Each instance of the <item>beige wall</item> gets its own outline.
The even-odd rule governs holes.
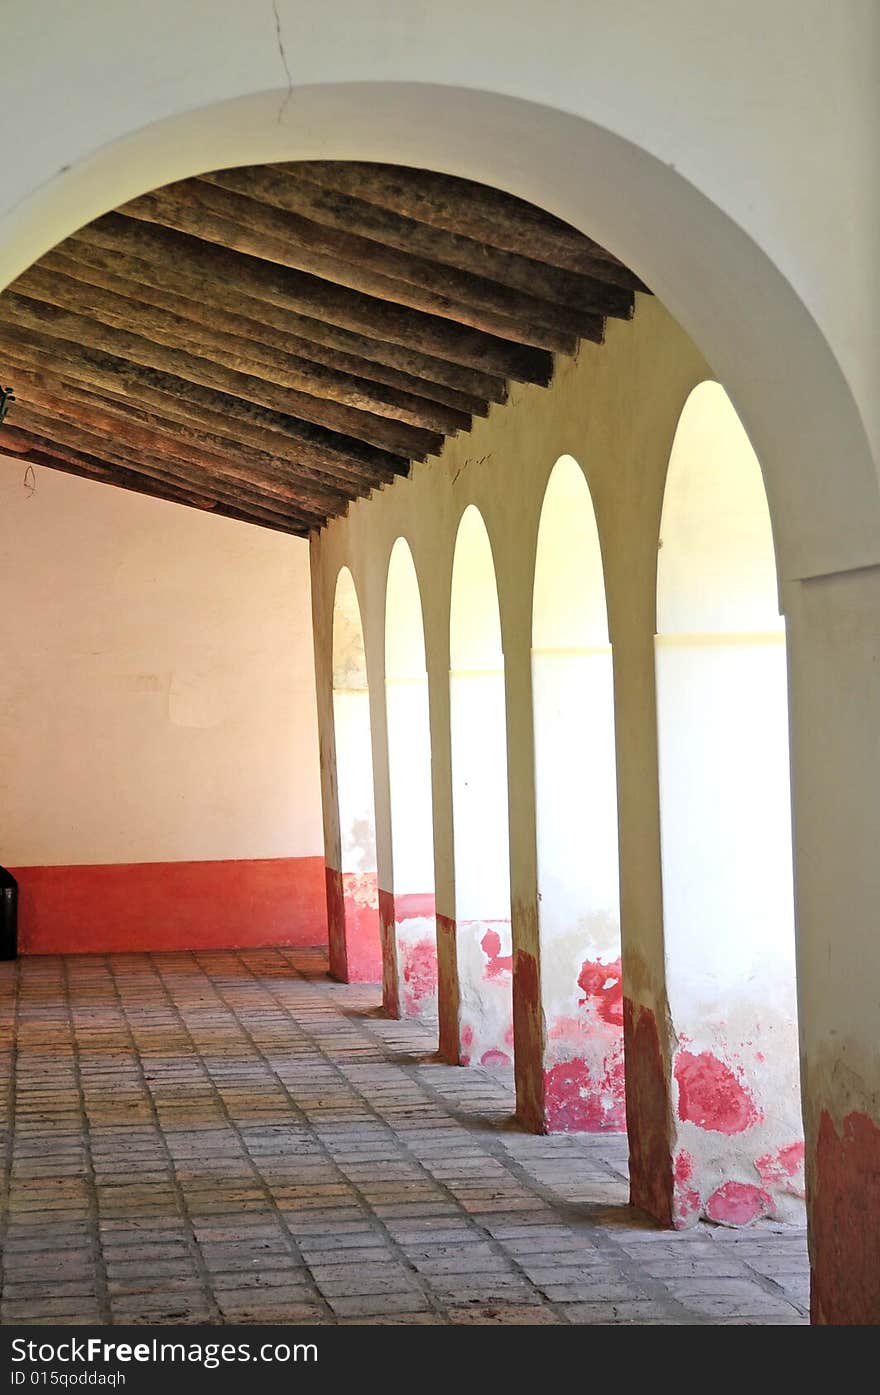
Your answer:
[[[3,457],[0,468],[0,862],[12,866],[306,857],[322,852],[307,544],[303,541],[38,468],[28,489],[22,463]]]

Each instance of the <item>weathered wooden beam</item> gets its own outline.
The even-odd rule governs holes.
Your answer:
[[[306,161],[282,166],[294,175],[390,209],[421,222],[463,235],[503,250],[583,274],[595,275],[598,265],[621,269],[622,264],[605,248],[552,214],[502,191],[453,176],[407,167],[371,163]]]
[[[298,537],[307,537],[310,530],[301,525],[272,522],[258,519],[244,511],[222,505],[218,501],[183,490],[161,485],[99,459],[54,447],[52,442],[10,431],[8,438],[4,435],[4,446],[20,463],[31,464],[178,504]]]
[[[96,386],[89,372],[84,379],[74,376],[83,366],[77,361],[67,377],[55,362],[48,373],[41,365],[47,357],[29,347],[10,343],[8,335],[0,347],[0,355],[20,385],[24,396],[33,395],[31,384],[56,399],[61,394],[72,407],[98,400],[103,410],[123,413],[147,425],[158,418],[165,430],[200,448],[219,441],[221,450],[239,463],[243,460],[259,476],[294,483],[305,501],[323,514],[335,509],[338,500],[366,495],[395,477],[354,465],[349,475],[343,465],[327,468],[303,465],[300,460],[285,457],[291,445],[283,435],[246,422],[235,421],[222,414],[139,384],[134,397],[124,395],[124,386],[111,377],[106,385]]]
[[[184,351],[165,347],[141,336],[105,326],[82,315],[7,291],[0,298],[0,323],[31,329],[104,352],[277,412],[297,418],[381,448],[418,458],[438,452],[443,443],[442,434],[417,428],[289,388],[283,388],[243,371],[236,371]]]
[[[49,388],[36,375],[17,369],[14,419],[27,412],[39,412],[47,423],[41,434],[54,437],[54,423],[80,429],[109,441],[116,452],[132,450],[160,461],[166,459],[195,471],[198,477],[217,475],[276,498],[282,505],[288,504],[317,518],[368,491],[350,486],[330,488],[301,476],[278,461],[258,459],[259,453],[242,449],[231,441],[164,422],[124,403],[98,398],[61,383]]]
[[[70,408],[97,409],[131,419],[170,437],[173,442],[185,441],[195,449],[224,454],[248,464],[258,476],[292,483],[322,499],[326,496],[361,497],[396,477],[389,471],[357,465],[334,465],[332,469],[303,464],[286,438],[278,432],[270,432],[146,387],[139,387],[127,395],[119,391],[122,386],[114,377],[96,384],[94,372],[88,371],[84,378],[73,376],[78,366],[65,372],[65,365],[54,362],[46,369],[47,354],[10,341],[8,336],[0,342],[0,357],[14,372],[16,386],[27,400],[65,402]]]
[[[225,420],[236,424],[236,436],[253,442],[270,453],[277,452],[279,440],[304,463],[331,476],[335,471],[384,480],[408,473],[409,464],[405,458],[325,430],[282,413],[271,412],[259,405],[85,346],[7,323],[2,332],[3,351],[10,350],[38,371],[48,363],[76,381],[123,395],[134,395],[141,403],[152,405],[176,419],[193,420],[211,429]]]
[[[436,228],[383,207],[309,181],[307,166],[265,165],[220,171],[201,176],[201,180],[274,206],[311,221],[371,240],[402,254],[397,274],[412,279],[405,271],[416,258],[451,267],[542,301],[570,308],[627,318],[632,312],[632,291],[640,287],[638,279],[623,267],[615,268],[621,283],[610,281],[602,272],[609,264],[598,260],[596,274],[575,273],[529,257],[520,256],[452,231]],[[302,168],[304,178],[292,172]]]
[[[404,253],[368,239],[343,232],[201,180],[189,180],[149,193],[121,207],[120,212],[304,272],[366,294],[518,342],[563,353],[573,354],[577,338],[602,339],[602,314],[558,305],[471,273]]]
[[[379,376],[375,379],[416,391],[416,382],[435,400],[450,401],[436,390],[444,387],[473,401],[503,402],[507,400],[506,378],[420,351],[409,344],[368,336],[246,293],[226,280],[218,280],[177,259],[136,257],[117,245],[103,245],[111,240],[105,235],[100,243],[88,238],[93,225],[86,226],[41,260],[47,264],[58,254],[75,261],[80,279],[88,279],[97,272],[121,279],[133,286],[148,287],[152,292],[185,299],[189,315],[191,306],[201,307],[206,316],[218,308],[296,342],[309,343],[312,358],[345,368],[346,363],[331,356],[337,354],[369,365],[375,374],[383,368],[413,380],[401,382]],[[476,408],[454,397],[449,404],[476,413]]]
[[[317,526],[322,515],[298,507],[293,502],[279,499],[212,470],[196,468],[169,457],[159,459],[130,445],[120,446],[102,433],[86,430],[45,414],[26,403],[17,403],[14,421],[18,428],[57,446],[93,456],[164,485],[191,491],[233,507],[245,509],[256,517],[292,521],[302,526]],[[337,507],[342,508],[348,505],[343,499]]]
[[[471,416],[411,394],[378,385],[226,332],[211,325],[200,325],[173,310],[161,309],[105,289],[84,286],[82,282],[36,264],[9,288],[13,293],[82,315],[109,327],[137,334],[153,343],[187,352],[219,365],[286,388],[327,399],[377,415],[385,416],[418,428],[448,434],[471,429]]]
[[[404,345],[417,345],[419,351],[507,378],[546,385],[552,376],[553,362],[551,353],[487,334],[434,315],[424,314],[342,286],[160,226],[113,213],[95,220],[76,235],[76,239],[186,271],[191,278],[192,294],[210,296],[218,282],[300,314],[327,321],[360,334]]]
[[[507,392],[503,380],[489,379],[489,394],[477,396],[472,389],[487,387],[474,372],[449,364],[447,376],[454,375],[461,382],[458,388],[375,361],[375,351],[395,349],[378,341],[362,341],[344,331],[334,331],[340,342],[355,341],[344,350],[321,340],[334,334],[332,328],[242,296],[226,298],[222,287],[217,287],[211,301],[186,297],[187,284],[170,269],[163,273],[149,263],[138,261],[136,281],[113,269],[113,255],[70,240],[41,258],[33,269],[60,274],[85,286],[108,291],[121,297],[176,314],[190,324],[194,343],[200,342],[199,328],[213,329],[249,342],[261,357],[273,349],[366,381],[450,407],[464,416],[486,416],[489,401],[505,401]],[[433,365],[425,355],[414,365],[429,373]]]

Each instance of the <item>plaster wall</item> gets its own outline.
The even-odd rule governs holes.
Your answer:
[[[26,477],[22,463],[3,457],[0,461],[0,650],[0,860],[20,878],[20,939],[24,952],[41,952],[322,942],[326,935],[307,543],[37,467]]]

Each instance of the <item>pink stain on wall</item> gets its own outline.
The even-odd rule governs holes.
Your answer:
[[[596,961],[585,961],[578,977],[578,984],[585,996],[580,1000],[581,1005],[592,1007],[604,1022],[622,1029],[623,1021],[623,999],[621,959],[606,964]]]
[[[735,1181],[728,1181],[716,1189],[709,1198],[706,1204],[706,1215],[715,1222],[735,1226],[743,1226],[749,1224],[759,1217],[767,1215],[772,1209],[772,1199],[766,1191],[754,1185]]]
[[[690,1225],[699,1213],[701,1200],[699,1191],[688,1185],[694,1175],[694,1159],[687,1150],[682,1150],[675,1156],[674,1167],[674,1180],[673,1223],[676,1229],[682,1229]]]
[[[796,1142],[764,1155],[756,1159],[755,1166],[765,1186],[780,1186],[787,1190],[794,1191],[796,1195],[803,1195],[803,1185],[795,1186],[793,1181],[804,1168],[805,1146],[803,1142]]]
[[[382,948],[379,915],[378,879],[375,873],[342,873],[344,904],[346,965],[345,981],[379,983],[383,976]]]
[[[480,1064],[490,1068],[502,1066],[507,1067],[512,1064],[510,1056],[505,1052],[495,1049],[491,1049],[484,1052],[480,1059]]]
[[[498,932],[490,929],[486,931],[481,941],[481,947],[487,959],[487,963],[485,967],[485,978],[490,979],[496,978],[505,972],[512,973],[513,955],[501,956],[502,941]]]
[[[675,1060],[674,1073],[679,1091],[678,1111],[680,1119],[691,1122],[702,1128],[730,1135],[741,1132],[760,1122],[763,1116],[749,1093],[730,1067],[708,1051],[696,1055],[688,1051],[680,1051]]]
[[[553,1132],[587,1132],[620,1131],[626,1128],[624,1065],[622,1056],[604,1064],[602,1074],[596,1077],[583,1057],[557,1063],[544,1073],[544,1103],[546,1127]]]
[[[438,972],[436,940],[425,938],[417,941],[402,940],[399,947],[401,968],[401,995],[404,1014],[408,1016],[418,1016],[437,994]]]

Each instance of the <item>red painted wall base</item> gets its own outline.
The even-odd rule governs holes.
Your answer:
[[[23,955],[43,954],[322,945],[328,941],[323,857],[11,868],[19,884],[19,950]]]

